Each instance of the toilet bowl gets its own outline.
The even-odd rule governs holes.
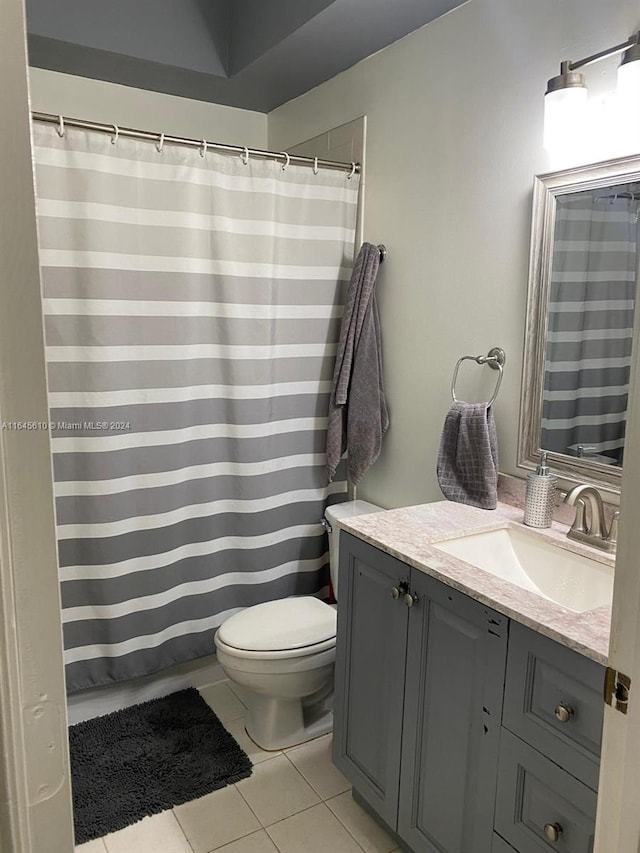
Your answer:
[[[246,731],[252,739],[264,750],[278,750],[301,743],[331,731],[333,726],[332,702],[336,633],[336,608],[312,596],[301,596],[267,602],[247,608],[226,620],[217,631],[215,638],[218,660],[229,680],[247,690],[243,699],[247,705]],[[330,544],[330,568],[333,587],[337,598],[338,536],[341,519],[378,511],[379,507],[363,501],[351,501],[328,507],[325,514]]]

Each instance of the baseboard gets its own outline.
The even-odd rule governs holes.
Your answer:
[[[174,666],[156,674],[115,685],[86,690],[67,697],[68,723],[71,725],[143,702],[189,687],[203,688],[224,681],[226,677],[214,654],[187,663]]]

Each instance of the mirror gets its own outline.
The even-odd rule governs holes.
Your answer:
[[[619,489],[623,461],[628,389],[634,329],[634,308],[639,265],[640,157],[631,157],[535,177],[531,255],[519,443],[519,466],[535,468],[541,449],[547,450],[552,469],[568,479],[592,482],[610,488]]]

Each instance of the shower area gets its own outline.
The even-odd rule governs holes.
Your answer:
[[[347,498],[344,461],[330,485],[325,470],[325,442],[330,388],[346,286],[352,270],[360,174],[355,166],[256,151],[35,115],[33,134],[67,690],[71,694],[144,676],[212,654],[214,630],[229,616],[250,605],[293,595],[328,595],[327,539],[320,521],[327,504]]]

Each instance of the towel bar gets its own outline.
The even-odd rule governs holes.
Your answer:
[[[458,359],[455,366],[451,386],[451,395],[454,402],[459,402],[455,392],[455,387],[459,368],[462,362],[466,360],[471,360],[481,365],[486,364],[493,369],[500,371],[493,394],[487,404],[489,408],[494,402],[497,396],[502,380],[504,365],[506,360],[506,356],[504,350],[498,347],[494,347],[488,352],[487,356],[476,356],[466,355]]]

